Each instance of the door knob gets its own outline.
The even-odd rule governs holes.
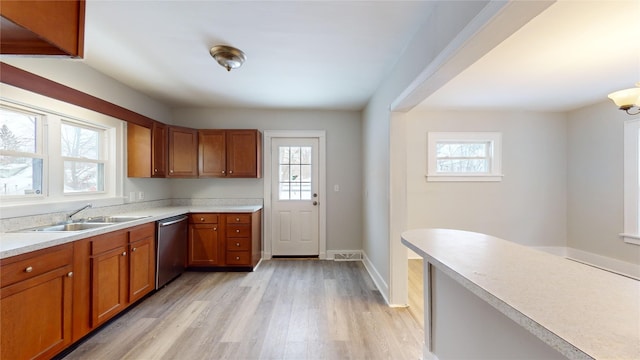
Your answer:
[[[318,204],[317,200],[316,202],[315,200],[313,203],[314,206],[317,206]]]
[[[314,198],[318,197],[318,195],[319,194],[315,193],[313,195]]]

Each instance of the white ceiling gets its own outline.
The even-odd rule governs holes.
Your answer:
[[[633,87],[640,79],[640,0],[560,0],[554,4],[437,91],[419,105],[418,109],[434,108],[519,109],[538,111],[567,111],[605,100],[608,94],[616,90]]]
[[[417,28],[429,15],[434,2],[421,1],[208,1],[88,1],[86,5],[85,62],[90,66],[140,91],[174,106],[362,109],[385,75],[392,67]],[[235,46],[244,51],[248,59],[241,68],[228,72],[214,61],[209,52],[210,47],[221,44]]]
[[[361,110],[412,37],[419,25],[427,19],[437,1],[153,1],[105,1],[89,0],[86,5],[85,62],[90,66],[152,97],[174,106],[340,109]],[[633,86],[640,78],[640,0],[561,0],[429,97],[418,108],[448,107],[509,108],[549,111],[564,111],[600,101],[611,91]],[[211,46],[221,44],[236,46],[247,53],[248,60],[241,68],[228,72],[211,58],[208,51]]]

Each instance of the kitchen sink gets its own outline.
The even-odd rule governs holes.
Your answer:
[[[90,218],[86,219],[85,223],[116,223],[127,222],[136,220],[148,217],[146,216],[104,216],[100,217]]]
[[[79,231],[93,229],[102,227],[110,225],[112,223],[68,223],[70,224],[65,224],[45,226],[29,230],[31,231],[52,232]]]
[[[39,232],[74,232],[87,230],[104,227],[120,223],[132,221],[148,217],[149,216],[103,216],[99,217],[75,220],[69,223],[46,225],[35,228],[22,230],[18,232],[30,232],[34,231]]]

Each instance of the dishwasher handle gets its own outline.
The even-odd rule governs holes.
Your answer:
[[[159,225],[161,227],[172,225],[183,221],[188,219],[188,217],[186,216],[184,216],[178,219],[166,222],[159,222],[158,226]]]

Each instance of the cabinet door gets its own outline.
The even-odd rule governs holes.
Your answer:
[[[3,35],[0,39],[0,53],[5,54],[36,55],[63,55],[82,58],[84,47],[85,0],[63,1],[9,1],[3,0],[0,9],[0,14],[3,18],[0,24],[0,31]]]
[[[133,242],[129,245],[129,269],[130,273],[129,280],[129,302],[132,303],[143,297],[155,288],[155,264],[154,260],[155,254],[155,242],[153,237],[150,236],[141,240]]]
[[[222,263],[218,226],[217,224],[189,224],[188,263],[189,266],[216,266]]]
[[[132,123],[127,123],[127,177],[146,178],[151,176],[151,139],[152,129]]]
[[[225,130],[201,130],[197,132],[199,136],[198,140],[199,154],[198,152],[199,165],[199,176],[204,177],[226,177],[226,149]]]
[[[48,359],[63,349],[71,343],[72,315],[72,266],[68,265],[29,279],[2,288],[0,304],[0,319],[1,359]]]
[[[255,130],[227,130],[227,176],[231,177],[256,178],[261,177],[261,139],[259,131]]]
[[[167,159],[168,155],[167,142],[168,134],[166,125],[159,122],[154,122],[152,129],[152,172],[151,177],[165,177],[167,174]]]
[[[128,257],[127,246],[122,246],[92,257],[92,326],[94,327],[104,322],[125,308],[127,304],[128,284]]]
[[[197,159],[198,153],[197,134],[197,130],[170,126],[169,129],[169,153],[168,157],[169,163],[169,177],[196,177],[198,173]]]

